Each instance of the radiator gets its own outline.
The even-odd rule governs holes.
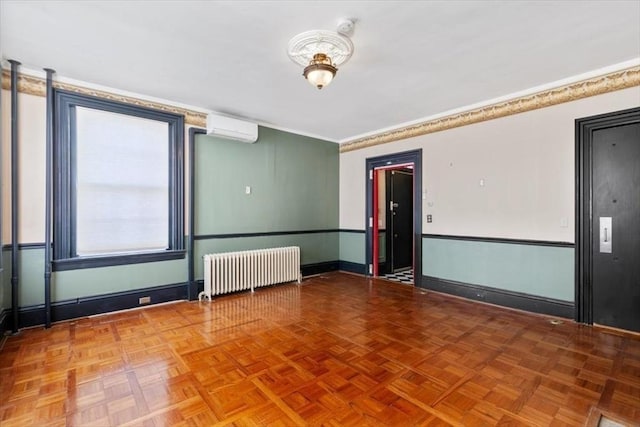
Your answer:
[[[248,290],[253,292],[254,288],[293,281],[301,282],[300,257],[300,247],[275,248],[224,253],[208,254],[204,256],[204,290],[199,295],[200,300],[206,298],[210,300],[212,296],[233,292]]]

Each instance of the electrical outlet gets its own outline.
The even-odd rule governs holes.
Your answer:
[[[140,305],[144,304],[148,304],[152,301],[151,300],[150,296],[145,296],[147,297],[143,297],[139,298],[139,303]]]

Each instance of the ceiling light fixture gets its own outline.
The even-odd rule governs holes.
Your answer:
[[[331,60],[325,53],[315,53],[313,58],[303,72],[304,77],[313,85],[320,89],[329,84],[335,76],[337,69],[336,67],[332,65]]]
[[[288,46],[288,55],[291,60],[304,67],[303,75],[308,82],[319,89],[321,89],[331,83],[338,70],[338,66],[346,62],[351,56],[353,52],[353,45],[347,35],[352,33],[354,24],[352,20],[340,22],[338,28],[341,33],[324,30],[312,30],[297,35],[290,40]]]

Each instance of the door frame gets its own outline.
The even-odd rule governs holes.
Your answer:
[[[408,151],[367,158],[366,163],[366,179],[365,240],[366,251],[365,258],[365,271],[367,276],[373,276],[373,236],[378,227],[373,220],[376,199],[377,195],[374,191],[374,184],[377,180],[375,174],[375,169],[385,167],[389,168],[398,165],[413,163],[414,167],[413,210],[413,264],[414,286],[421,286],[422,258],[422,174],[422,149]]]
[[[593,132],[597,130],[633,123],[640,121],[640,107],[578,119],[575,120],[575,247],[575,320],[582,323],[593,324],[593,293],[592,270],[593,254],[591,248],[592,237],[594,230],[594,219],[592,215],[592,164]]]

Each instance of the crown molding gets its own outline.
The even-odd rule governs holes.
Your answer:
[[[122,94],[118,94],[104,90],[90,88],[75,84],[53,80],[53,88],[114,101],[181,115],[185,117],[185,124],[206,128],[206,113],[150,100],[146,100]],[[18,92],[35,96],[46,97],[46,80],[43,78],[23,73],[18,73]],[[9,69],[2,69],[2,89],[8,90],[11,88],[10,73]]]
[[[341,153],[362,149],[378,145],[464,126],[539,109],[577,100],[633,87],[640,86],[640,66],[634,66],[629,68],[534,93],[481,107],[441,117],[378,133],[342,143],[339,148]]]

